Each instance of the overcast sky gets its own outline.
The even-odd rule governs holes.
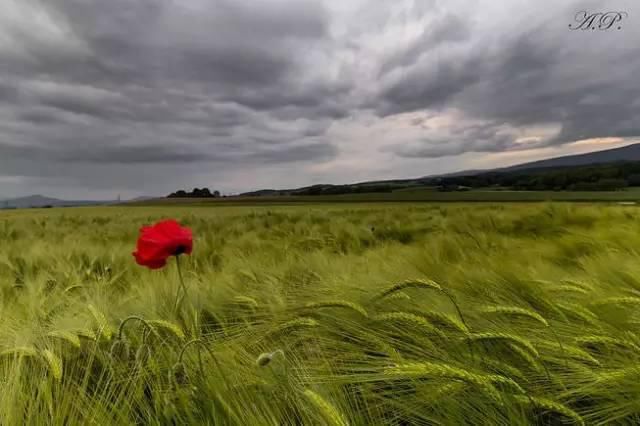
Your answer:
[[[486,168],[633,143],[640,134],[640,4],[636,1],[487,0],[483,1],[373,0],[0,0],[0,198],[38,193],[65,198],[114,198],[165,194],[179,188],[207,187],[227,193],[264,188],[285,188],[317,183],[346,183],[366,180],[421,176],[464,169]],[[625,18],[607,30],[569,30],[579,12],[626,12]]]

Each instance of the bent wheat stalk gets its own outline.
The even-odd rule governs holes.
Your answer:
[[[183,358],[186,351],[189,347],[197,345],[199,348],[203,348],[210,356],[216,365],[216,368],[219,370],[226,388],[230,389],[229,383],[224,372],[224,371],[219,363],[218,359],[215,355],[210,349],[201,339],[192,339],[183,346],[179,355],[178,364],[184,365],[183,362]],[[206,376],[204,370],[200,357],[199,359],[199,367],[201,371],[202,377]],[[198,351],[199,357],[200,355],[200,351]]]
[[[117,335],[117,339],[120,340],[122,339],[123,329],[124,331],[124,326],[130,321],[138,321],[142,323],[145,327],[145,332],[153,330],[152,326],[144,319],[138,316],[133,315],[124,319],[121,323],[118,329]]]

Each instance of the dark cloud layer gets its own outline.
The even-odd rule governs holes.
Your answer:
[[[574,2],[562,4],[519,0],[503,10],[488,2],[471,7],[461,2],[403,0],[395,2],[320,0],[260,0],[252,3],[229,0],[5,0],[0,21],[0,177],[42,181],[61,188],[123,188],[136,192],[167,192],[177,182],[188,184],[205,177],[223,182],[231,171],[248,170],[257,182],[242,181],[247,187],[272,186],[259,178],[261,171],[276,167],[299,172],[301,166],[332,162],[359,146],[363,155],[371,141],[359,138],[371,112],[387,127],[371,150],[398,158],[435,158],[474,152],[499,152],[557,145],[585,138],[640,135],[640,54],[640,26],[634,20],[633,3],[613,4]],[[630,17],[621,31],[569,31],[568,27],[577,10],[626,9]],[[438,124],[411,116],[412,138],[401,138],[402,129],[394,127],[393,116],[421,113],[448,118]]]
[[[462,111],[467,118],[484,120],[486,125],[456,135],[456,128],[466,126],[464,120],[452,125],[447,134],[442,138],[426,136],[421,143],[411,146],[397,146],[392,150],[403,156],[437,157],[472,152],[500,152],[525,148],[518,141],[518,130],[533,126],[554,125],[560,129],[554,136],[532,144],[526,144],[527,148],[563,144],[583,139],[612,136],[627,137],[640,135],[640,88],[634,76],[640,75],[640,45],[631,41],[640,37],[640,31],[629,21],[622,31],[569,31],[565,22],[571,23],[577,4],[559,10],[562,21],[544,21],[532,27],[520,27],[518,32],[482,45],[469,44],[457,52],[454,48],[433,65],[428,56],[413,65],[398,79],[381,91],[376,108],[381,116],[409,111],[430,110],[446,107]],[[504,126],[512,128],[512,132],[505,132]]]

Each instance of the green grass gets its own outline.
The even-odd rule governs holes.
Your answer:
[[[590,424],[639,424],[640,418],[640,211],[631,206],[563,203],[473,204],[368,203],[298,204],[292,206],[215,204],[214,208],[169,203],[161,206],[0,211],[0,424],[70,425],[185,424],[309,425]],[[194,230],[194,255],[182,258],[188,295],[178,313],[173,308],[179,282],[175,262],[155,272],[136,265],[131,254],[141,225],[172,216]],[[132,315],[149,322],[148,330],[140,320],[129,320],[118,338],[120,323]]]

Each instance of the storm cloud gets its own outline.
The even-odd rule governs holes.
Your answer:
[[[260,188],[395,177],[408,173],[420,176],[467,167],[466,159],[491,153],[518,152],[566,145],[579,140],[610,137],[630,138],[640,135],[640,43],[640,9],[632,2],[589,2],[513,1],[508,6],[487,2],[401,0],[396,2],[319,0],[259,0],[251,3],[232,0],[3,0],[0,22],[0,197],[48,191],[49,195],[87,197],[168,193],[182,186],[207,186],[229,192]],[[580,10],[628,12],[621,29],[574,31],[567,28]]]

